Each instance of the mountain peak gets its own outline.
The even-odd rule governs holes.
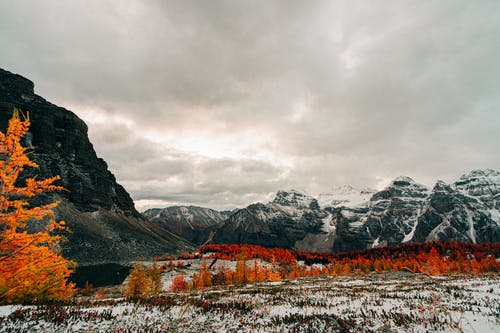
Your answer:
[[[398,184],[407,183],[409,184],[416,183],[411,177],[405,176],[397,176],[392,182],[392,184]]]
[[[500,179],[500,172],[497,171],[493,169],[475,169],[477,170],[473,170],[468,173],[461,176],[460,179],[462,180],[474,178],[495,178],[499,177]]]
[[[351,194],[357,192],[359,192],[359,190],[348,184],[346,185],[338,186],[333,188],[333,193],[344,194]]]
[[[443,191],[448,191],[451,189],[449,184],[441,180],[437,180],[432,190],[432,192]]]
[[[13,95],[17,97],[28,95],[34,95],[34,82],[18,74],[12,73],[0,68],[0,88],[5,92]]]
[[[486,169],[482,170],[474,170],[466,174],[461,176],[459,180],[454,183],[455,188],[460,191],[469,195],[480,197],[489,207],[497,209],[500,207],[500,203],[498,203],[498,197],[500,193],[500,174],[498,171],[491,169]]]
[[[338,207],[342,206],[347,207],[353,207],[363,205],[367,203],[372,195],[377,191],[367,188],[357,188],[350,185],[343,185],[334,187],[331,192],[325,193],[321,193],[318,197],[318,201],[321,207]]]
[[[272,203],[278,204],[284,206],[290,206],[302,208],[308,208],[315,209],[319,208],[319,206],[316,199],[310,196],[299,190],[292,189],[287,191],[283,190],[279,190],[276,195]]]
[[[424,185],[418,183],[411,178],[406,176],[397,176],[386,189],[392,188],[396,188],[401,190],[405,192],[408,191],[413,191],[424,192],[428,191],[428,188]]]
[[[169,252],[182,252],[192,248],[190,244],[144,219],[136,210],[129,194],[117,181],[108,168],[106,162],[98,157],[88,136],[87,127],[83,121],[70,111],[46,101],[43,97],[34,94],[34,83],[30,80],[0,68],[0,130],[5,130],[15,107],[30,113],[30,135],[36,148],[31,157],[39,166],[36,172],[41,179],[61,175],[60,184],[68,190],[47,196],[61,202],[54,210],[57,218],[65,220],[67,225],[72,232],[67,235],[68,241],[62,249],[64,255],[82,264],[128,261],[140,258],[148,259]]]

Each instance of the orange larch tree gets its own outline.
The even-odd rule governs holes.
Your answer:
[[[56,221],[53,210],[58,203],[52,203],[36,207],[31,207],[29,199],[41,193],[62,190],[62,187],[53,184],[60,178],[58,176],[42,180],[27,178],[22,186],[19,177],[26,167],[38,168],[37,164],[28,158],[28,148],[22,146],[21,139],[27,133],[30,124],[29,117],[25,116],[21,119],[19,111],[15,110],[13,116],[9,121],[6,133],[0,132],[0,302],[38,301],[56,299],[65,299],[72,296],[74,287],[67,279],[76,263],[62,257],[59,245],[64,237],[53,232],[67,229],[62,221]]]

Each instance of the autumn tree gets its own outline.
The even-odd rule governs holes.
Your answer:
[[[184,277],[184,275],[176,275],[178,276],[174,277],[173,281],[170,287],[169,287],[171,291],[179,291],[187,289],[187,283]]]
[[[160,270],[157,266],[155,261],[150,268],[138,263],[134,265],[130,273],[126,286],[124,293],[127,298],[146,298],[157,294],[161,292],[161,288],[162,286]]]
[[[212,277],[206,262],[203,262],[202,267],[197,277],[196,285],[197,289],[201,290],[206,288],[212,286]]]
[[[276,271],[275,270],[271,268],[272,269],[267,270],[266,275],[266,280],[270,282],[280,281],[282,280],[282,276],[281,276],[280,272]]]
[[[6,133],[0,132],[0,302],[39,301],[43,300],[64,299],[71,297],[74,290],[74,285],[66,281],[76,263],[66,259],[61,255],[60,242],[65,239],[59,232],[66,229],[64,222],[55,220],[53,209],[57,206],[57,202],[34,207],[30,203],[30,199],[42,193],[62,190],[61,186],[53,185],[59,178],[58,176],[41,180],[34,178],[28,178],[23,181],[19,176],[28,168],[38,168],[37,164],[29,158],[30,148],[23,147],[21,143],[22,138],[28,131],[30,124],[29,116],[20,115],[19,110],[14,110],[13,116],[9,121]]]
[[[248,282],[248,268],[245,260],[238,260],[236,264],[236,269],[233,276],[233,282],[237,284],[244,283]]]

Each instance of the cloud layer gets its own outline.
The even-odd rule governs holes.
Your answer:
[[[2,67],[29,77],[35,82],[37,93],[74,111],[88,123],[90,136],[95,148],[141,208],[149,205],[194,204],[227,209],[270,198],[273,192],[281,188],[297,187],[313,193],[326,192],[333,186],[348,183],[360,186],[378,187],[402,173],[430,185],[437,179],[451,180],[473,168],[500,168],[498,145],[500,141],[500,68],[499,64],[500,6],[496,1],[473,2],[469,1],[414,2],[398,1],[252,1],[21,1],[0,4],[0,58]]]

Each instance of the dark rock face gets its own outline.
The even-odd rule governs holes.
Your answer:
[[[116,182],[115,176],[108,170],[105,161],[97,157],[92,145],[88,138],[86,124],[72,112],[52,104],[34,93],[34,83],[20,76],[0,69],[0,129],[4,131],[15,107],[29,113],[31,122],[30,130],[25,139],[25,145],[36,147],[32,157],[41,167],[36,171],[41,179],[57,175],[62,177],[61,184],[68,190],[55,195],[63,201],[55,213],[64,218],[73,232],[68,235],[69,242],[64,245],[64,253],[81,263],[94,262],[124,261],[150,257],[168,252],[182,251],[190,245],[146,220],[135,210],[133,202],[126,190]],[[105,229],[108,233],[99,233]]]
[[[334,216],[334,220],[336,224],[336,230],[333,245],[331,249],[332,252],[347,252],[368,247],[373,242],[365,226],[360,218],[368,213],[368,208],[364,207],[359,208],[353,208],[348,214],[343,208],[337,208],[331,209]]]
[[[5,129],[8,121],[12,114],[12,108],[16,107],[30,114],[31,125],[27,140],[29,145],[36,147],[32,158],[40,165],[39,175],[44,178],[55,175],[60,175],[62,179],[62,185],[70,191],[61,194],[82,211],[94,211],[100,208],[111,209],[115,207],[127,215],[139,216],[133,205],[133,201],[122,186],[116,183],[116,179],[107,169],[107,164],[101,159],[97,157],[87,135],[87,125],[73,113],[65,109],[54,105],[34,94],[34,86],[32,82],[22,77],[0,69],[0,128]]]
[[[500,200],[500,173],[493,170],[476,170],[462,176],[455,184],[448,185],[441,181],[437,182],[428,200],[428,204],[419,219],[413,240],[418,242],[437,240],[453,240],[479,243],[500,241],[500,216],[498,208]]]
[[[235,212],[222,224],[218,228],[214,237],[213,241],[217,243],[247,243],[270,247],[296,248],[303,250],[313,250],[308,245],[299,243],[309,234],[327,234],[322,231],[323,220],[329,215],[320,209],[316,199],[295,191],[279,191],[273,201],[267,204],[257,203]]]
[[[197,245],[201,245],[212,239],[214,233],[218,225],[229,217],[229,212],[221,212],[207,208],[192,206],[174,206],[163,209],[156,208],[147,210],[142,214],[149,220],[161,227]]]

